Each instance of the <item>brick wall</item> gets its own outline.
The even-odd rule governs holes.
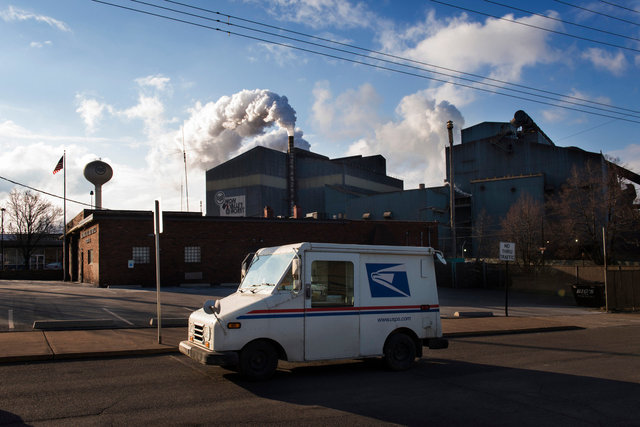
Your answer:
[[[357,221],[337,220],[329,221],[231,218],[209,217],[180,213],[164,213],[164,232],[160,238],[160,258],[162,285],[167,286],[193,282],[215,284],[240,282],[240,265],[246,254],[260,248],[306,241],[336,243],[373,244],[422,246],[437,245],[437,223],[392,221]],[[84,280],[101,286],[135,284],[146,286],[155,286],[155,244],[151,211],[123,214],[118,211],[105,211],[94,214],[94,221],[86,225],[85,230],[98,225],[100,232],[79,240],[78,251],[84,251],[85,263],[88,249],[94,249],[94,261],[99,267],[99,274],[95,276],[96,266],[85,266]],[[135,264],[133,268],[127,268],[134,246],[150,247],[150,264]],[[184,246],[201,247],[201,263],[185,263]],[[75,234],[82,233],[80,229]]]

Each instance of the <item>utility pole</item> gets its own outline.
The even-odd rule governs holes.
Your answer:
[[[5,210],[6,210],[3,206],[1,209],[0,207],[1,215],[1,234],[2,232],[1,241],[1,247],[2,257],[1,255],[2,265],[1,270],[4,271],[5,264],[4,253],[4,218]]]
[[[452,241],[452,257],[456,258],[457,254],[456,239],[455,216],[455,189],[454,182],[453,159],[453,122],[449,120],[447,123],[447,127],[449,140],[449,178],[450,200],[450,222]]]

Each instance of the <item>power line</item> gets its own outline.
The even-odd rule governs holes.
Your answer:
[[[639,26],[640,26],[640,23],[639,23],[610,15],[580,6],[567,2],[560,0],[553,0],[555,1],[562,4],[579,9],[595,14],[603,16],[612,19],[627,23],[632,25]]]
[[[2,176],[0,176],[0,179],[4,180],[19,186],[24,187],[37,192],[40,193],[45,194],[52,197],[64,200],[65,198],[62,196],[56,195],[21,183]],[[85,204],[87,203],[77,201],[67,198],[66,199],[67,201],[78,204],[86,206],[93,207],[89,204]]]
[[[428,76],[414,72],[390,67],[327,53],[267,39],[207,25],[147,11],[133,8],[108,2],[103,0],[92,0],[92,1],[110,6],[161,18],[198,27],[222,32],[227,34],[301,51],[370,67],[381,70],[394,72],[405,75],[434,81],[484,92],[523,100],[584,113],[614,119],[640,124],[640,121],[625,117],[630,116],[634,118],[639,118],[637,116],[606,110],[609,114],[605,114],[559,104],[501,92],[494,90]],[[578,104],[582,107],[598,109],[587,105]],[[569,103],[568,101],[553,99],[554,101]],[[474,83],[488,85],[487,83],[474,81]],[[337,50],[337,49],[326,46],[322,48]],[[411,68],[406,65],[394,63],[393,64]],[[528,95],[541,97],[540,95],[525,93]],[[225,23],[219,20],[214,20],[215,22],[225,24]],[[611,114],[621,114],[624,116],[612,116]],[[353,55],[358,55],[352,52],[343,51]],[[435,73],[432,71],[421,69],[422,71]],[[374,60],[381,61],[379,58],[370,58]],[[255,29],[252,31],[265,32]]]
[[[526,91],[510,88],[505,88],[499,85],[480,81],[414,66],[379,58],[372,58],[378,61],[407,68],[444,76],[468,82],[506,90],[526,95],[533,96],[554,101],[602,111],[608,113],[621,114],[626,116],[640,119],[640,117],[633,114],[625,114],[612,110],[612,106],[604,104],[607,108],[601,108],[565,99],[559,99]],[[331,47],[317,43],[286,36],[245,26],[232,23],[227,20],[226,22],[219,19],[215,19],[189,13],[178,10],[155,5],[141,0],[129,0],[133,2],[177,13],[196,17],[228,26],[232,26],[270,36],[282,38],[286,40],[310,45],[339,52],[366,58],[371,59],[371,57],[360,53],[349,51],[344,49]],[[404,61],[414,62],[405,58],[397,57]],[[590,101],[584,100],[580,101],[590,103]],[[566,96],[558,94],[557,96],[565,97]],[[211,12],[217,14],[222,15],[218,12]],[[379,54],[379,52],[371,51],[374,53]],[[530,90],[535,90],[528,87],[526,88]]]
[[[640,113],[640,111],[616,106],[596,101],[536,88],[476,74],[461,71],[399,56],[337,41],[279,27],[248,19],[190,5],[172,0],[164,0],[167,2],[179,5],[193,9],[226,17],[227,21],[214,20],[225,25],[235,25],[228,22],[231,19],[235,19],[240,21],[310,38],[334,44],[359,50],[366,52],[407,62],[452,72],[459,74],[521,88],[557,96],[564,98],[607,107],[607,108],[635,113]],[[457,76],[453,76],[443,73],[439,73],[455,78],[466,80]],[[436,73],[435,71],[429,70],[424,70],[429,72]],[[201,17],[204,19],[212,20],[211,18]],[[143,3],[139,0],[130,0],[138,2]],[[476,82],[483,84],[488,84],[484,82]],[[274,35],[278,37],[284,37],[279,35]],[[534,96],[540,95],[530,94]]]
[[[589,132],[593,130],[612,123],[616,121],[615,119],[612,119],[599,124],[594,126],[587,129],[584,129],[576,133],[574,133],[570,135],[559,138],[553,138],[556,142],[571,138],[587,132]]]
[[[640,49],[637,49],[597,40],[568,33],[550,29],[506,18],[493,15],[483,12],[437,0],[430,0],[432,2],[458,9],[473,13],[516,24],[540,30],[577,39],[608,46],[640,53]]]
[[[630,8],[604,0],[599,0],[603,3],[629,11],[640,14],[640,11]]]
[[[594,31],[600,32],[606,34],[628,39],[636,41],[640,41],[640,39],[633,37],[628,36],[597,28],[573,22],[564,20],[550,16],[530,11],[505,4],[490,0],[483,0],[486,2],[525,13],[542,17],[547,19],[552,20],[563,23]]]

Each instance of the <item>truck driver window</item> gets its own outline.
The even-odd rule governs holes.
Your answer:
[[[293,276],[291,266],[289,266],[289,267],[286,274],[285,275],[282,279],[278,287],[278,290],[289,291],[293,290]]]
[[[339,306],[354,306],[354,268],[353,263],[344,261],[313,261],[311,268],[311,281],[312,297],[311,306],[316,307]]]

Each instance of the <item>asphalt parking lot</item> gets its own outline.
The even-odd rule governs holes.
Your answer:
[[[73,283],[57,282],[13,281],[0,280],[0,331],[27,331],[35,329],[78,328],[139,328],[152,326],[157,314],[157,294],[155,288],[129,287],[97,288]],[[219,287],[177,287],[163,288],[160,293],[161,309],[161,319],[166,326],[184,326],[191,312],[201,307],[205,300],[224,297],[236,291],[234,286]],[[505,316],[505,294],[503,290],[480,289],[461,289],[439,288],[441,312],[443,318],[454,317],[456,313],[477,313],[495,316]],[[514,317],[579,315],[598,313],[598,310],[576,306],[573,296],[541,295],[510,291],[508,313]]]

